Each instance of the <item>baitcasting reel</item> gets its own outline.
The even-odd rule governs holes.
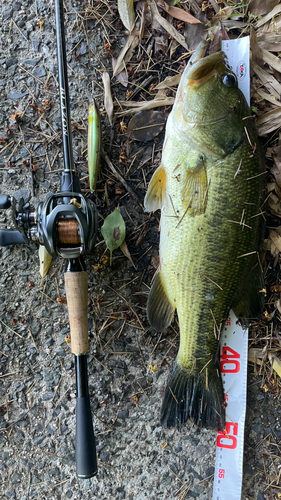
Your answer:
[[[83,255],[92,253],[96,239],[97,231],[97,211],[93,202],[86,198],[81,194],[77,174],[73,172],[64,172],[61,177],[61,192],[49,195],[45,202],[39,204],[37,210],[33,211],[28,202],[21,198],[18,203],[18,208],[15,198],[7,195],[0,195],[0,209],[5,209],[12,208],[12,215],[14,224],[17,230],[0,230],[0,245],[5,246],[17,244],[27,244],[31,241],[37,241],[46,248],[48,252],[52,257],[59,255],[64,258],[71,259],[78,258]]]

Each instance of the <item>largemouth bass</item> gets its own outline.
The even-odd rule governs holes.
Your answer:
[[[149,322],[157,331],[165,331],[172,321],[176,309],[180,328],[180,347],[164,394],[161,413],[161,422],[164,427],[178,426],[190,418],[197,426],[211,428],[224,428],[226,406],[219,367],[218,348],[219,330],[232,307],[238,318],[246,322],[260,314],[263,302],[263,280],[258,255],[261,242],[262,212],[262,197],[264,178],[264,161],[253,118],[243,95],[238,88],[236,77],[227,66],[223,52],[218,52],[203,58],[204,44],[200,44],[181,78],[174,105],[167,121],[161,164],[155,172],[150,182],[144,203],[146,211],[161,209],[160,254],[160,266],[154,278],[148,298],[147,311]]]

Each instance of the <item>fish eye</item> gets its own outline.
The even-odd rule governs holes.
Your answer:
[[[236,81],[236,79],[234,75],[230,74],[227,74],[223,76],[222,80],[223,84],[227,86],[227,87],[231,87],[235,85]]]

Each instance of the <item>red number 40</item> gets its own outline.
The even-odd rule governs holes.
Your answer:
[[[235,351],[232,348],[225,346],[222,349],[222,353],[220,357],[220,367],[221,373],[238,373],[240,370],[240,362],[237,360],[240,359],[240,354]]]

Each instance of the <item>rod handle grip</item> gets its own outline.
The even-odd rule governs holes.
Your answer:
[[[89,478],[97,474],[97,466],[96,449],[95,438],[93,430],[91,411],[89,397],[78,397],[76,400],[76,473],[79,478]]]
[[[88,317],[87,313],[88,305],[88,281],[87,272],[81,271],[83,272],[65,272],[65,285],[68,308],[69,316],[71,340],[71,351],[76,355],[86,354],[89,350],[88,331]]]

